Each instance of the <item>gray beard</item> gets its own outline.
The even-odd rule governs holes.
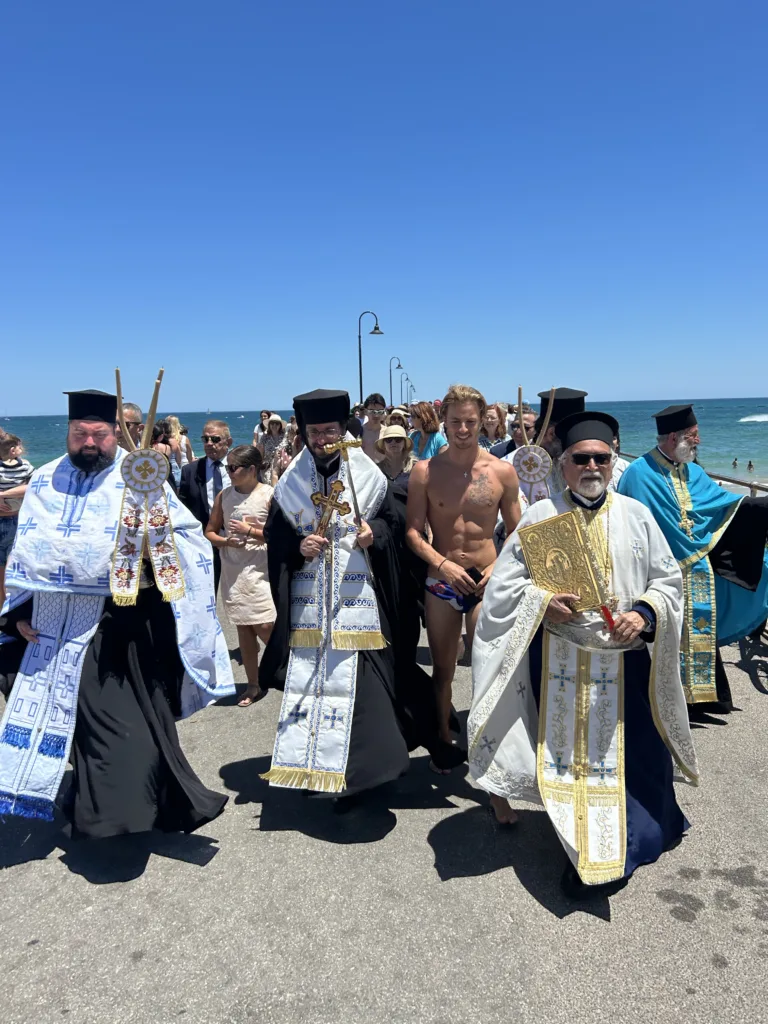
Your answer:
[[[553,437],[552,440],[541,445],[548,453],[553,460],[558,458],[563,454],[562,442],[557,437]]]
[[[589,501],[595,501],[607,490],[607,484],[603,478],[595,479],[580,481],[576,492],[579,496]]]
[[[675,447],[673,454],[674,461],[681,463],[689,463],[695,460],[697,452],[697,447],[692,445],[687,441],[681,439]]]

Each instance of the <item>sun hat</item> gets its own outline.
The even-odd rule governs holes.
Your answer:
[[[385,440],[388,438],[397,438],[405,441],[405,451],[410,452],[413,448],[413,443],[406,433],[405,429],[398,425],[391,425],[383,428],[380,433],[378,438],[375,443],[377,450],[383,454],[385,451]]]
[[[282,418],[278,413],[273,413],[269,416],[268,423],[275,423],[273,422],[280,423],[282,426],[283,422]]]

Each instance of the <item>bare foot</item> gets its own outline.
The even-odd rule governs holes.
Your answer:
[[[497,821],[501,824],[505,825],[509,825],[517,823],[519,819],[516,811],[511,808],[507,800],[494,794],[490,794],[490,803]]]

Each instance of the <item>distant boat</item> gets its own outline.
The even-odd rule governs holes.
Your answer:
[[[245,418],[244,415],[240,415],[236,418],[241,419]]]

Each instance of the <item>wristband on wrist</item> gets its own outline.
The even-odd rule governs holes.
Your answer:
[[[439,574],[440,571],[444,563],[448,560],[447,555],[440,563],[435,571],[436,575]]]

